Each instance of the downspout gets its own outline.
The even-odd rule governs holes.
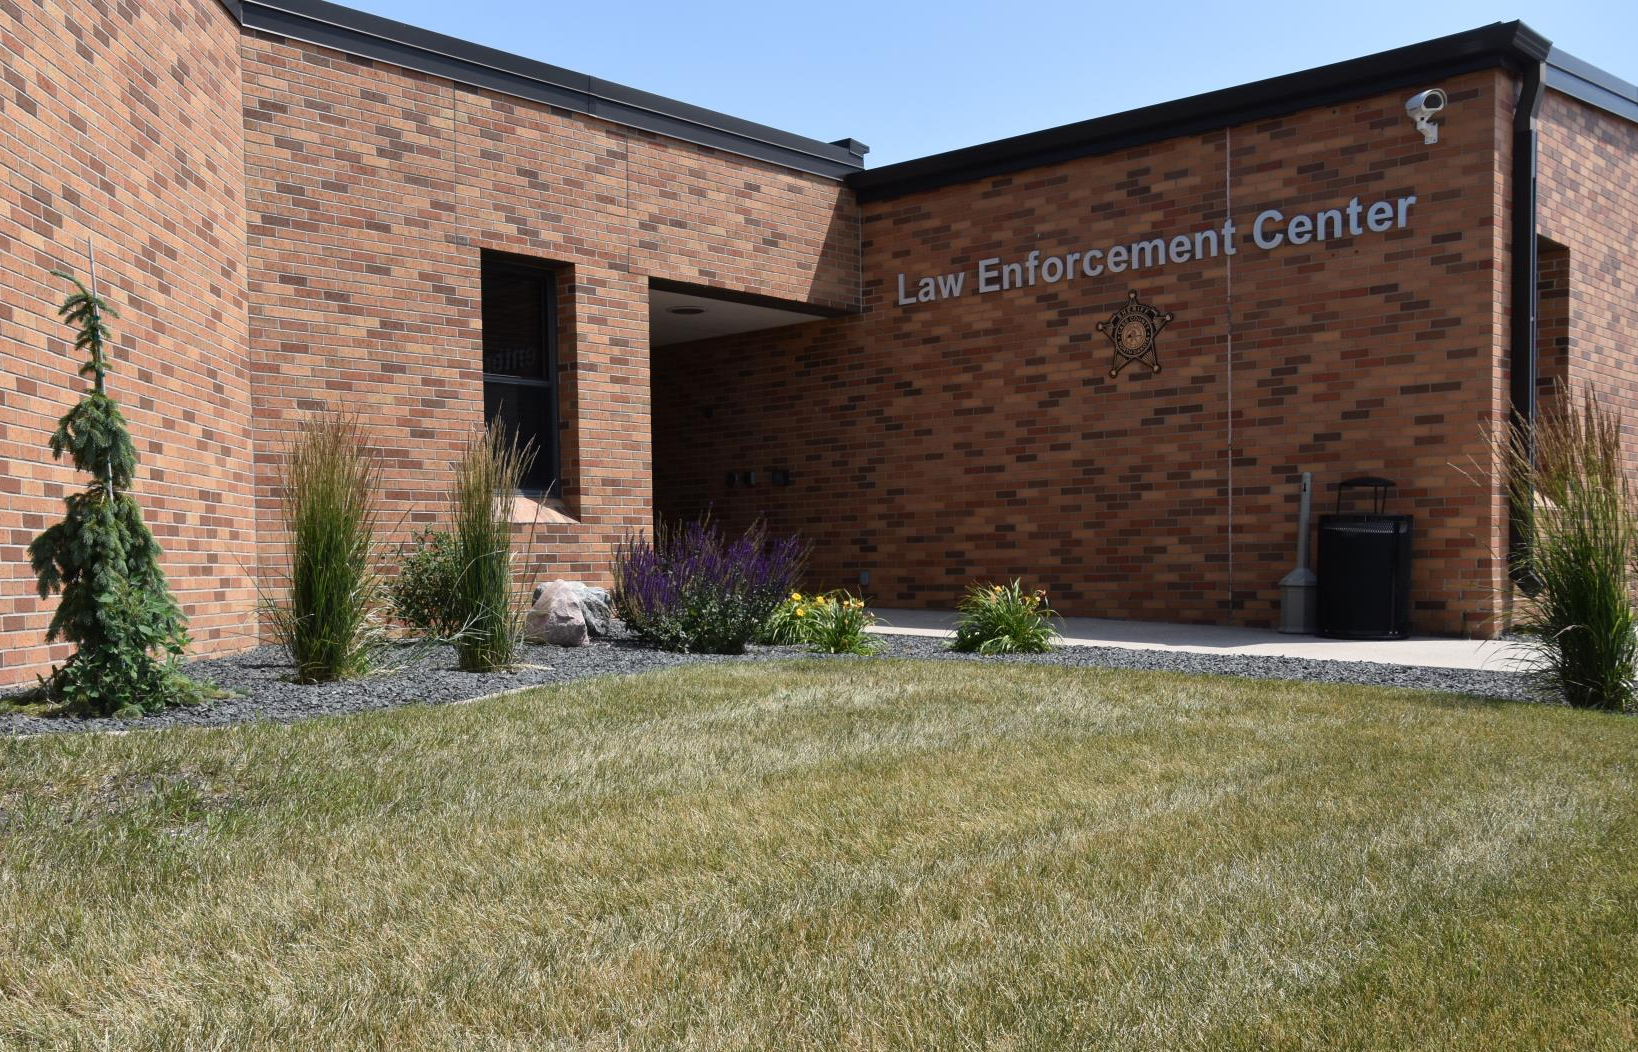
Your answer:
[[[1537,246],[1537,183],[1539,138],[1536,124],[1544,92],[1544,62],[1536,61],[1524,65],[1522,85],[1513,120],[1511,241],[1512,259],[1510,354],[1510,388],[1511,422],[1515,428],[1528,428],[1536,420],[1538,251]],[[1512,578],[1527,594],[1532,594],[1533,575],[1523,560],[1526,548],[1526,526],[1517,510],[1509,509],[1509,565]]]

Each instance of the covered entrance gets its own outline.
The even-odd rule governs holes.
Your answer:
[[[760,515],[780,529],[788,526],[790,490],[801,468],[786,457],[775,456],[768,440],[735,408],[777,396],[775,391],[759,391],[761,370],[748,370],[736,377],[732,362],[779,353],[765,336],[785,336],[792,327],[817,324],[845,313],[799,302],[656,279],[650,282],[651,391],[655,514],[664,521],[694,518],[709,512],[728,528],[742,528]],[[725,448],[735,452],[725,460],[720,454]]]

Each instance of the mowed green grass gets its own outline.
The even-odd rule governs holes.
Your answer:
[[[0,1047],[68,1049],[750,1049],[1631,1049],[1638,1032],[1638,719],[1400,692],[1009,665],[812,661],[712,666],[579,684],[466,706],[412,709],[294,725],[5,741],[0,756]]]

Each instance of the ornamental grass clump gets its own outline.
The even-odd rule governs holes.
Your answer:
[[[362,677],[374,669],[389,643],[382,617],[385,595],[377,567],[378,503],[383,465],[356,416],[332,413],[306,418],[286,450],[280,469],[280,522],[289,561],[288,594],[283,601],[264,604],[274,640],[289,652],[298,682],[310,683]]]
[[[1620,413],[1601,403],[1589,389],[1578,398],[1557,398],[1530,429],[1515,429],[1506,451],[1510,496],[1525,539],[1515,558],[1515,569],[1533,594],[1522,603],[1523,613],[1518,622],[1533,669],[1545,688],[1562,696],[1571,706],[1620,711],[1635,708],[1635,682],[1638,678],[1638,625],[1632,603],[1638,568],[1638,497],[1623,467]]]
[[[765,524],[758,520],[734,541],[726,541],[719,527],[707,517],[678,526],[657,525],[652,539],[640,533],[629,534],[616,545],[614,555],[614,602],[621,619],[640,640],[663,649],[682,652],[738,654],[763,631],[769,617],[801,577],[809,547],[794,536],[768,540]]]
[[[450,498],[455,572],[448,623],[461,626],[453,640],[459,669],[470,672],[493,672],[513,666],[523,637],[524,593],[514,586],[512,504],[536,453],[532,444],[519,446],[504,427],[494,426],[472,434],[461,456]]]
[[[952,649],[988,655],[1009,654],[1037,654],[1051,651],[1056,634],[1051,623],[1057,615],[1047,604],[1046,593],[1040,589],[1026,594],[1019,579],[1006,584],[972,586],[958,605],[958,623]]]
[[[201,699],[205,689],[182,675],[177,663],[188,641],[185,620],[159,565],[161,550],[143,520],[140,507],[130,493],[137,466],[136,453],[120,408],[106,390],[108,329],[103,318],[117,316],[103,299],[67,272],[51,272],[76,286],[58,312],[77,332],[75,347],[88,357],[78,372],[92,380],[92,387],[59,422],[48,443],[56,460],[66,453],[76,469],[92,477],[85,489],[65,497],[65,517],[33,539],[28,551],[40,598],[62,595],[47,630],[47,641],[63,639],[75,644],[75,653],[41,682],[45,697],[72,710],[97,715],[134,716]]]

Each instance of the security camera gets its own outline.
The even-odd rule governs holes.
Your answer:
[[[1443,90],[1435,88],[1421,92],[1406,101],[1406,113],[1413,119],[1416,129],[1422,133],[1426,144],[1438,143],[1439,130],[1437,124],[1433,123],[1432,118],[1447,106],[1447,95]]]

